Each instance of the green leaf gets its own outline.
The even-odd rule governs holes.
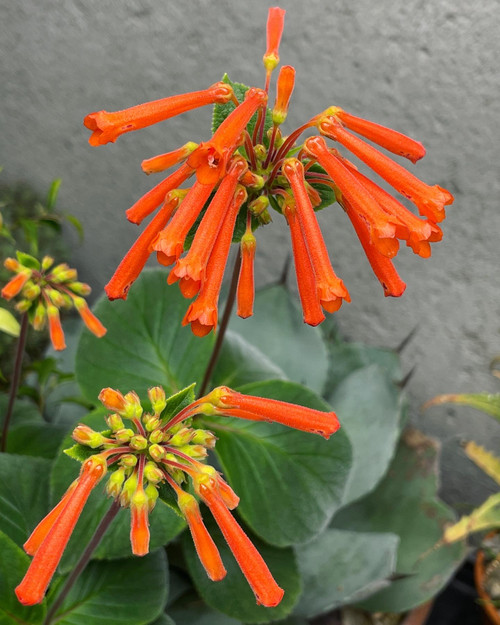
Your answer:
[[[23,265],[31,269],[36,270],[40,270],[40,262],[33,256],[26,253],[20,251],[16,251],[16,255],[19,262]]]
[[[162,413],[162,420],[166,422],[183,409],[193,402],[195,398],[194,389],[195,385],[194,383],[183,389],[177,393],[168,397],[164,411]]]
[[[457,523],[446,528],[444,533],[443,540],[446,543],[450,543],[465,539],[474,532],[483,531],[500,528],[500,493],[496,493],[488,498],[485,502],[475,509],[470,515],[461,517]]]
[[[24,576],[31,560],[9,537],[0,531],[0,625],[41,625],[46,611],[46,601],[39,605],[31,607],[26,607],[19,603],[15,594],[14,590]]]
[[[214,133],[221,124],[236,107],[232,101],[222,104],[215,104],[213,109],[212,126],[212,132]],[[222,77],[222,81],[232,86],[236,97],[240,103],[243,102],[246,93],[250,87],[247,86],[241,83],[232,82],[229,78],[227,74]],[[272,113],[270,109],[266,109],[266,113],[264,137],[263,141],[266,146],[268,143],[267,132],[272,126]],[[257,114],[256,112],[247,125],[247,129],[251,137],[252,136],[255,126],[257,118]]]
[[[104,338],[97,338],[87,330],[83,331],[77,352],[76,363],[77,379],[86,397],[94,403],[101,389],[108,386],[126,392],[134,390],[142,397],[146,397],[147,389],[155,385],[163,386],[167,394],[174,393],[195,381],[201,379],[210,355],[214,339],[212,334],[203,339],[194,336],[189,329],[180,326],[188,305],[176,287],[169,287],[166,283],[166,271],[144,271],[134,284],[126,301],[109,301],[105,298],[101,299],[95,308],[95,313],[108,330]]]
[[[40,520],[47,514],[50,464],[49,460],[1,453],[0,458],[0,530],[4,533],[19,546],[22,546]]]
[[[149,625],[176,625],[176,624],[172,619],[171,617],[164,613],[153,622]]]
[[[73,215],[69,214],[65,214],[64,216],[67,221],[73,225],[73,226],[76,230],[78,234],[80,242],[83,242],[84,236],[84,230],[82,225],[79,219]]]
[[[38,230],[39,226],[38,222],[31,219],[24,219],[20,218],[19,223],[23,230],[25,238],[30,247],[31,252],[36,255],[38,254]],[[22,263],[33,269],[39,269],[40,266],[38,261],[30,255],[30,262],[33,264]],[[32,262],[35,261],[38,266],[33,266],[36,264]]]
[[[50,186],[45,203],[47,211],[50,212],[54,210],[59,190],[62,180],[59,178],[53,180]]]
[[[304,322],[296,300],[281,284],[257,291],[254,316],[244,320],[233,316],[229,327],[259,349],[274,363],[282,369],[290,380],[303,384],[316,392],[321,392],[325,384],[328,364],[328,354],[320,330],[307,326]]]
[[[367,533],[344,531],[329,528],[308,544],[295,548],[304,589],[298,604],[294,612],[305,617],[313,617],[367,596],[389,584],[387,580],[395,570],[397,550],[399,539],[395,534],[385,533]]]
[[[94,623],[101,625],[144,625],[149,623],[160,615],[166,602],[168,591],[168,571],[166,555],[162,549],[143,557],[124,559],[112,562],[91,562],[85,569],[72,588],[55,617],[57,625],[88,625]]]
[[[402,414],[401,392],[388,378],[387,374],[377,365],[371,365],[355,371],[346,377],[336,388],[328,400],[335,411],[353,447],[353,459],[352,468],[343,499],[343,505],[346,505],[370,492],[384,475],[394,454],[399,437],[399,427]]]
[[[492,416],[500,421],[500,394],[478,393],[476,394],[452,394],[440,395],[427,402],[424,406],[424,409],[434,406],[449,403],[454,403],[468,406]]]
[[[64,573],[72,568],[81,554],[82,546],[88,543],[100,521],[109,508],[110,502],[104,491],[107,478],[97,485],[87,502],[70,540],[61,563],[61,569]],[[130,540],[130,511],[125,509],[120,511],[113,521],[93,556],[98,559],[111,559],[124,557],[131,553]],[[185,526],[184,520],[165,502],[159,499],[150,516],[150,530],[151,534],[150,549],[152,551],[172,540]],[[50,480],[52,506],[55,506],[71,483],[79,475],[80,463],[61,453],[53,464]],[[80,421],[98,431],[106,428],[103,416],[103,412],[100,408]],[[63,449],[70,447],[73,440],[68,436],[63,442]]]
[[[441,537],[445,525],[454,520],[455,516],[451,509],[436,498],[437,486],[436,443],[415,430],[408,430],[404,436],[385,478],[372,493],[347,508],[342,509],[333,519],[332,526],[336,528],[362,532],[392,532],[400,537],[396,574],[402,577],[360,604],[362,608],[372,611],[403,612],[421,604],[437,594],[458,567],[464,555],[464,544],[455,544],[432,551],[431,549]]]
[[[20,324],[11,312],[6,309],[0,307],[0,331],[14,337],[18,337],[20,333]]]
[[[469,458],[489,476],[500,485],[500,457],[496,456],[481,446],[470,440],[464,447],[465,452]]]
[[[7,440],[7,453],[18,454],[48,458],[53,458],[57,452],[61,441],[66,431],[65,427],[59,424],[48,423],[42,417],[37,407],[30,401],[17,399],[15,403]],[[0,425],[3,421],[8,401],[7,396],[0,394]]]
[[[331,186],[315,182],[310,185],[320,194],[321,200],[321,204],[314,208],[316,212],[325,208],[335,203],[336,199],[335,193]],[[314,164],[309,168],[308,172],[315,172],[323,174],[328,173],[318,164]]]
[[[221,351],[212,379],[212,386],[226,385],[232,388],[236,388],[244,384],[269,379],[287,379],[285,373],[254,345],[235,332],[228,330],[225,336]]]
[[[223,614],[211,608],[204,603],[196,593],[190,593],[186,596],[184,596],[167,609],[172,617],[176,625],[242,625],[240,621]]]
[[[185,533],[182,538],[182,544],[189,571],[200,595],[209,606],[245,623],[264,623],[283,618],[289,614],[297,600],[301,589],[300,579],[292,549],[280,549],[267,545],[251,534],[249,536],[268,566],[279,586],[285,590],[284,598],[276,608],[268,608],[256,605],[255,597],[214,521],[205,513],[205,523],[219,550],[227,572],[226,578],[219,582],[211,582],[198,558],[190,534]]]
[[[258,535],[271,544],[285,546],[306,541],[323,528],[340,505],[351,465],[351,453],[349,441],[342,430],[334,434],[328,441],[317,435],[298,431],[281,425],[227,418],[210,419],[204,418],[203,422],[218,436],[215,452],[231,485],[241,498],[238,510],[245,521]],[[307,389],[296,384],[282,381],[268,381],[253,384],[240,388],[241,392],[294,403],[321,410],[328,410],[328,406],[317,396]]]

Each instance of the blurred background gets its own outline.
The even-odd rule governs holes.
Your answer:
[[[395,348],[415,329],[415,334],[402,353],[405,371],[414,370],[408,386],[413,424],[443,441],[443,498],[456,505],[482,502],[493,484],[458,451],[460,439],[472,439],[494,451],[500,444],[498,424],[469,408],[449,407],[420,412],[421,403],[440,393],[498,391],[498,381],[488,372],[491,359],[500,353],[499,195],[500,191],[499,5],[497,0],[378,0],[281,0],[287,12],[280,54],[282,64],[292,64],[298,72],[285,134],[332,103],[353,113],[396,129],[424,142],[428,156],[410,170],[429,184],[440,184],[456,196],[443,227],[445,240],[433,245],[433,257],[424,261],[403,248],[395,262],[408,288],[401,299],[385,299],[347,219],[336,204],[322,212],[319,217],[336,272],[344,279],[353,299],[335,315],[342,332],[348,339]],[[267,8],[276,4],[262,0],[191,0],[187,2],[164,0],[43,0],[0,2],[0,35],[2,103],[0,107],[2,184],[25,181],[44,194],[54,178],[63,178],[58,206],[80,218],[86,235],[82,246],[75,240],[73,264],[98,295],[140,230],[125,219],[124,211],[158,181],[141,173],[140,161],[190,141],[209,139],[211,110],[198,110],[122,138],[106,147],[90,148],[82,120],[87,113],[103,109],[114,111],[145,101],[208,87],[226,72],[233,80],[263,87],[264,75],[261,59],[264,51]],[[291,248],[286,223],[276,216],[273,223],[258,232],[257,277],[260,287],[278,279]]]

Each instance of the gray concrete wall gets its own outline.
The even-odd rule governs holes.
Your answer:
[[[499,0],[281,0],[287,12],[281,59],[297,68],[297,82],[287,126],[289,130],[331,104],[410,134],[424,143],[429,154],[414,169],[428,184],[438,183],[454,192],[456,200],[444,225],[444,242],[434,245],[432,258],[424,261],[403,249],[396,263],[409,287],[401,300],[385,299],[343,214],[335,206],[320,216],[335,267],[346,283],[354,300],[336,315],[346,336],[377,345],[395,346],[415,327],[418,333],[404,353],[405,368],[417,366],[409,387],[415,424],[445,441],[446,497],[457,502],[481,498],[489,487],[457,452],[457,438],[473,438],[499,451],[499,426],[481,414],[465,409],[441,409],[420,415],[418,405],[441,392],[498,390],[499,385],[488,373],[489,360],[500,352],[499,281],[499,84]],[[111,0],[1,0],[0,11],[2,105],[0,112],[2,181],[28,180],[43,193],[55,176],[63,179],[59,205],[77,215],[86,229],[85,243],[75,251],[75,264],[98,293],[139,231],[124,218],[124,211],[153,183],[140,172],[140,161],[190,140],[208,139],[210,111],[198,111],[122,138],[114,145],[91,149],[81,121],[86,113],[99,109],[116,110],[144,101],[208,86],[226,71],[238,81],[263,85],[261,58],[265,47],[265,19],[270,2],[235,0]],[[286,225],[278,219],[259,236],[258,279],[261,284],[274,280],[290,250]]]

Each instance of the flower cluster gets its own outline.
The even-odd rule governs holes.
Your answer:
[[[316,325],[324,320],[324,311],[333,312],[351,298],[342,280],[335,274],[314,211],[337,199],[351,221],[373,270],[383,287],[385,295],[400,296],[406,288],[390,260],[398,253],[400,239],[421,257],[431,256],[430,243],[442,239],[442,231],[438,225],[445,217],[444,207],[453,201],[452,194],[440,187],[427,185],[397,163],[352,133],[356,133],[395,154],[415,162],[426,154],[422,144],[398,132],[352,115],[338,107],[330,107],[284,137],[280,126],[286,119],[296,73],[292,66],[282,66],[277,81],[276,96],[272,110],[267,109],[271,75],[279,62],[279,46],[286,12],[278,7],[270,9],[267,27],[267,49],[263,59],[266,72],[265,88],[236,89],[237,85],[219,82],[205,90],[166,98],[113,113],[102,111],[88,115],[83,122],[92,132],[90,145],[102,145],[116,140],[121,134],[153,124],[202,105],[215,104],[224,109],[226,115],[210,139],[199,144],[190,142],[178,149],[144,161],[141,166],[146,173],[159,172],[180,163],[178,168],[133,205],[126,213],[131,222],[139,224],[159,207],[158,211],[124,258],[105,288],[110,299],[123,298],[154,250],[161,265],[174,265],[168,277],[168,283],[178,282],[184,296],[195,299],[190,305],[182,323],[189,324],[196,335],[203,336],[217,327],[219,293],[237,218],[246,219],[247,228],[241,239],[241,264],[238,287],[238,314],[243,317],[252,316],[254,295],[253,262],[256,247],[255,228],[271,221],[269,207],[283,214],[290,229],[299,292],[305,323]],[[323,137],[333,140],[351,152],[418,208],[421,219],[365,175],[335,149],[328,146]],[[318,134],[298,143],[302,134],[311,129]],[[178,188],[193,175],[195,179],[190,189]],[[190,247],[188,232],[199,223]],[[329,203],[321,197],[330,193]]]
[[[62,350],[66,347],[64,334],[60,318],[60,309],[69,309],[75,307],[88,329],[100,338],[106,333],[106,329],[90,310],[84,296],[88,296],[91,290],[89,285],[78,281],[77,271],[64,263],[54,266],[54,259],[46,255],[41,261],[27,254],[18,252],[17,259],[7,258],[4,262],[4,266],[16,274],[1,290],[2,297],[9,300],[18,295],[22,297],[15,306],[19,312],[27,314],[30,322],[35,330],[42,330],[48,322],[50,336],[52,344],[55,350]]]
[[[74,440],[92,454],[83,462],[80,475],[70,486],[56,507],[40,522],[24,545],[25,551],[34,557],[26,575],[15,590],[20,603],[31,605],[41,602],[81,512],[93,488],[108,474],[106,492],[123,506],[131,509],[130,536],[133,554],[140,556],[148,554],[150,538],[148,516],[155,506],[160,484],[168,484],[176,497],[179,508],[187,522],[200,560],[210,579],[217,581],[225,577],[226,571],[217,548],[203,522],[197,498],[188,491],[189,483],[198,497],[210,510],[256,597],[257,603],[270,607],[277,606],[285,593],[277,584],[263,559],[230,512],[239,504],[239,498],[216,470],[204,462],[208,449],[214,448],[217,439],[210,431],[198,428],[192,423],[195,415],[227,416],[259,421],[272,421],[307,432],[317,433],[327,438],[341,427],[335,413],[319,411],[280,401],[241,394],[226,387],[219,387],[203,397],[183,407],[177,396],[171,398],[178,411],[172,410],[162,387],[153,387],[147,392],[152,411],[145,413],[136,392],[123,393],[109,388],[102,389],[99,397],[104,406],[112,412],[107,418],[108,431],[98,432],[80,423],[71,434]]]

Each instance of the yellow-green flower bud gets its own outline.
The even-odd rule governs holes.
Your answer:
[[[188,444],[191,440],[194,433],[192,429],[184,427],[167,442],[171,445],[178,447]]]
[[[149,441],[154,444],[158,444],[162,442],[164,440],[165,436],[162,430],[158,429],[156,429],[151,433],[149,437]]]
[[[50,275],[50,279],[54,282],[59,283],[70,281],[75,281],[77,278],[77,271],[74,269],[69,267],[66,263],[62,263],[53,268]]]
[[[58,308],[64,307],[66,305],[66,301],[62,293],[55,289],[47,288],[43,290],[49,297],[52,303]]]
[[[148,392],[148,396],[150,400],[154,414],[156,416],[160,415],[165,408],[166,404],[166,397],[164,389],[161,387],[157,386],[149,389]]]
[[[266,224],[272,221],[268,209],[269,204],[269,200],[267,196],[262,195],[247,205],[251,213],[258,219],[261,224]]]
[[[125,482],[123,485],[122,490],[120,497],[120,504],[124,507],[128,507],[135,492],[136,492],[138,481],[136,473],[133,473]]]
[[[114,414],[109,415],[105,418],[106,422],[109,427],[113,432],[117,432],[120,430],[124,429],[124,425],[123,421],[119,415],[116,413],[112,413]]]
[[[123,455],[120,459],[120,464],[125,467],[128,468],[132,468],[136,466],[137,462],[137,457],[133,454],[125,454],[127,455]]]
[[[35,310],[35,315],[33,321],[33,326],[35,330],[39,331],[44,327],[46,320],[47,314],[45,306],[41,301],[37,306]]]
[[[129,443],[129,442],[134,435],[134,431],[132,429],[128,428],[118,430],[114,435],[114,439],[115,438],[117,442],[124,444],[125,443]]]
[[[157,488],[154,484],[150,483],[145,487],[145,493],[147,497],[148,503],[148,511],[151,512],[154,508],[159,495]]]
[[[129,446],[138,451],[141,451],[147,448],[148,444],[147,440],[144,436],[140,435],[135,435],[130,439]]]
[[[125,402],[124,416],[127,418],[132,419],[136,418],[140,419],[143,409],[140,403],[140,400],[138,396],[134,391],[131,391],[124,396]]]
[[[73,430],[72,434],[72,438],[78,443],[83,445],[88,446],[94,449],[99,447],[103,445],[105,438],[101,433],[95,431],[87,425],[80,424]]]
[[[260,144],[258,144],[254,146],[254,150],[256,158],[260,161],[264,161],[267,156],[267,151],[264,145]]]
[[[197,429],[195,432],[191,442],[195,444],[202,445],[210,449],[214,449],[217,439],[217,437],[211,432],[207,430]]]
[[[163,473],[159,467],[155,463],[150,461],[151,462],[147,462],[144,468],[144,475],[147,480],[152,483],[156,484],[164,479]]]
[[[15,308],[18,312],[23,313],[27,312],[32,306],[32,301],[28,300],[20,300],[20,301],[16,303]]]
[[[109,478],[106,487],[106,491],[108,495],[116,499],[120,496],[125,478],[125,467],[120,467],[112,473]]]
[[[22,292],[23,296],[29,300],[33,300],[40,295],[41,290],[39,285],[34,283],[30,280],[24,285]]]
[[[146,430],[149,432],[151,432],[159,427],[161,423],[161,420],[156,416],[150,414],[146,414],[142,416],[142,421],[144,425]]]
[[[165,452],[164,448],[157,444],[154,444],[149,447],[149,453],[151,457],[154,461],[159,462],[163,459],[165,455]]]
[[[193,445],[189,444],[179,448],[179,450],[193,458],[199,458],[197,459],[205,458],[208,454],[207,449],[202,445]]]
[[[47,271],[52,266],[54,262],[54,258],[50,256],[46,255],[47,256],[44,256],[41,262],[41,267],[43,271]]]
[[[68,286],[72,291],[78,295],[83,296],[88,296],[91,292],[91,287],[87,284],[82,282],[76,281],[72,281]]]

